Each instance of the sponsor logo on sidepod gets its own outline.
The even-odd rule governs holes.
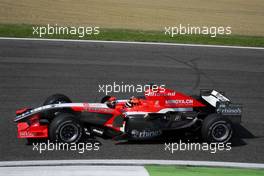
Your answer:
[[[131,133],[132,137],[137,138],[142,138],[153,137],[161,135],[162,132],[159,130],[146,130],[140,131],[136,130],[132,130]]]

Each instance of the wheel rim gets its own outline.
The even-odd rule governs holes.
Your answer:
[[[73,142],[78,138],[79,134],[79,129],[76,125],[72,124],[66,124],[62,126],[60,130],[60,134],[59,132],[61,140],[65,142]]]
[[[229,127],[226,124],[220,123],[216,124],[215,124],[212,129],[212,137],[217,141],[227,141],[229,139],[231,131]]]

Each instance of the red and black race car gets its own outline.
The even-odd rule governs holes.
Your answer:
[[[221,93],[214,90],[201,90],[200,96],[189,96],[176,91],[160,87],[155,89],[151,88],[146,91],[144,97],[133,97],[127,100],[119,100],[115,97],[111,96],[107,96],[102,99],[101,103],[72,103],[70,99],[66,96],[61,94],[56,94],[49,97],[42,106],[34,109],[28,108],[21,109],[16,111],[16,118],[13,120],[17,123],[18,133],[18,138],[38,139],[45,138],[54,141],[70,143],[78,142],[84,136],[90,137],[95,136],[108,137],[117,140],[143,140],[155,138],[160,136],[166,131],[185,129],[199,132],[205,142],[226,142],[230,140],[233,134],[233,124],[241,122],[242,106],[238,104],[234,104]]]

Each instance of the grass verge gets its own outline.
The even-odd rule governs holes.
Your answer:
[[[217,37],[213,38],[209,36],[205,35],[179,35],[172,38],[168,35],[164,35],[163,31],[157,32],[159,31],[142,31],[134,30],[112,29],[100,29],[100,34],[91,36],[87,35],[81,38],[76,35],[45,35],[41,38],[65,39],[70,39],[93,40],[106,40],[110,41],[114,40],[119,41],[129,41],[152,42],[157,42],[178,43],[199,44],[222,45],[249,46],[264,47],[264,37],[250,36],[242,36],[236,35],[222,36],[218,35]],[[0,37],[6,37],[29,38],[39,38],[39,35],[32,35],[33,31],[32,27],[37,25],[17,24],[0,24]]]
[[[145,166],[150,175],[151,176],[236,176],[234,175],[241,176],[263,176],[264,174],[264,170],[262,169],[250,169],[230,168],[225,168],[205,167],[199,167],[179,166]]]

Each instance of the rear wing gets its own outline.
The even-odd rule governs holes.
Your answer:
[[[204,101],[205,100],[208,103],[214,107],[216,107],[218,101],[219,102],[230,102],[230,100],[226,97],[224,96],[224,92],[219,92],[215,90],[203,89],[201,90],[200,91],[200,95]]]
[[[228,116],[230,120],[236,123],[240,123],[241,122],[242,110],[242,105],[240,104],[233,104],[228,98],[223,95],[224,93],[221,92],[221,93],[215,90],[201,90],[200,94],[201,94],[202,99],[209,103],[211,105],[216,108],[216,113],[220,114],[224,116]]]

